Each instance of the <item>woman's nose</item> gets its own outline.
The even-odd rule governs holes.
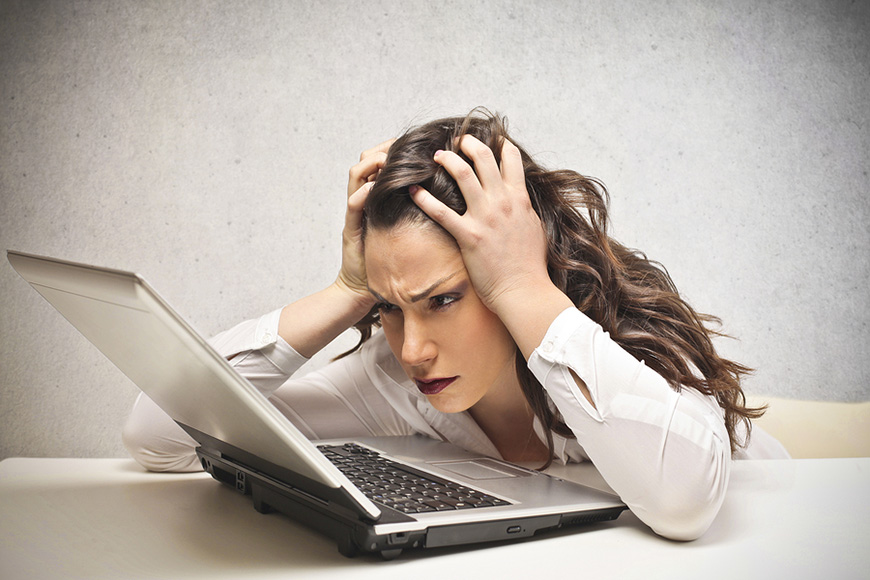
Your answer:
[[[424,325],[406,317],[404,327],[404,332],[402,348],[402,358],[404,363],[411,366],[418,366],[427,362],[435,358],[437,351],[436,346]]]

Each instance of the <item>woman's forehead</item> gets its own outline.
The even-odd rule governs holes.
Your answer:
[[[365,241],[365,249],[367,253],[372,247],[379,253],[396,244],[404,244],[409,246],[420,245],[451,250],[458,254],[459,250],[458,244],[443,228],[428,220],[422,220],[399,224],[388,228],[372,228],[367,233]]]
[[[423,294],[448,281],[461,278],[466,274],[461,255],[455,243],[433,228],[414,226],[403,226],[386,230],[372,230],[366,241],[365,255],[367,276],[370,289],[379,295],[385,297],[396,292],[409,299]]]

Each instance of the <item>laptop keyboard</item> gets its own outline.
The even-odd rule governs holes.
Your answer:
[[[341,445],[318,445],[319,450],[372,501],[405,513],[421,513],[506,505],[511,505],[506,501],[472,488],[425,473],[383,457],[377,452],[353,443]]]

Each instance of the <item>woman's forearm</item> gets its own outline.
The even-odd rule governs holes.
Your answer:
[[[730,470],[730,443],[720,408],[714,399],[692,389],[675,390],[659,375],[625,351],[599,326],[577,310],[568,310],[561,315],[531,358],[529,366],[544,387],[587,455],[608,483],[637,516],[659,534],[672,539],[691,540],[701,535],[711,523],[723,500]],[[576,376],[588,387],[586,393],[578,390]]]
[[[373,299],[348,289],[338,283],[334,283],[325,289],[285,306],[281,313],[278,332],[282,338],[302,356],[309,358],[315,354],[343,332],[352,326],[367,314],[373,305]]]

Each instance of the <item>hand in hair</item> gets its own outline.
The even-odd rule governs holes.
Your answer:
[[[341,286],[368,299],[373,300],[367,287],[362,238],[362,223],[363,211],[368,194],[386,159],[387,151],[395,139],[391,139],[363,152],[360,157],[360,161],[350,169],[348,184],[348,198],[342,240],[342,263],[337,282]]]
[[[509,329],[526,358],[539,345],[553,319],[572,303],[550,280],[547,270],[547,237],[540,220],[533,208],[526,187],[520,150],[508,140],[503,141],[500,167],[492,150],[472,135],[466,134],[460,139],[460,149],[473,162],[474,168],[452,151],[438,151],[434,159],[457,181],[467,205],[467,211],[461,216],[421,188],[414,188],[413,199],[424,212],[448,231],[456,240],[475,290],[488,308],[497,314]]]
[[[311,357],[348,328],[362,319],[372,308],[374,300],[367,288],[365,266],[362,249],[361,232],[363,208],[373,182],[383,165],[391,142],[386,142],[363,153],[359,162],[350,171],[348,186],[348,197],[342,247],[342,265],[335,282],[325,289],[290,303],[284,307],[281,313],[278,330],[280,336],[303,357]]]

